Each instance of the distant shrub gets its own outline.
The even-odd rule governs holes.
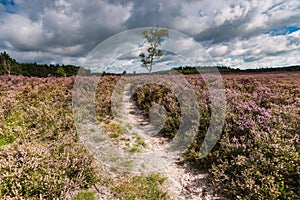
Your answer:
[[[111,103],[111,97],[116,84],[120,77],[118,76],[104,76],[99,79],[99,81],[95,95],[96,100],[95,102],[96,112],[98,116],[103,117],[110,117],[112,116]]]
[[[154,104],[158,104],[165,107],[166,113],[166,121],[164,125],[159,132],[167,137],[173,138],[178,130],[180,123],[180,107],[178,102],[175,96],[172,91],[165,87],[161,85],[155,84],[149,84],[138,88],[135,90],[132,97],[136,103],[138,108],[143,111],[144,114],[149,117],[149,113],[150,109]]]

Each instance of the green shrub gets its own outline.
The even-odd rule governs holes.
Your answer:
[[[155,84],[148,85],[150,84],[137,88],[134,92],[132,99],[133,98],[138,108],[143,111],[144,114],[149,117],[149,113],[151,106],[155,104],[159,104],[165,108],[166,112],[166,121],[161,130],[160,129],[160,133],[167,137],[172,138],[176,135],[178,129],[180,124],[180,109],[179,104],[174,94],[167,88],[161,85]]]

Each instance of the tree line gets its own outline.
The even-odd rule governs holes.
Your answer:
[[[45,64],[29,63],[18,63],[15,59],[11,58],[9,54],[5,52],[1,52],[3,53],[0,53],[0,75],[20,75],[27,76],[44,77],[53,76],[60,77],[77,75],[77,73],[80,68],[80,67],[72,65],[60,65],[58,64],[54,65],[50,64],[50,65]],[[91,74],[90,70],[84,69],[82,70],[85,70],[86,74]]]
[[[52,65],[32,63],[18,63],[15,59],[11,58],[9,54],[3,51],[0,55],[0,75],[19,75],[28,76],[43,77],[54,76],[58,77],[71,76],[77,75],[79,69],[81,68],[82,70],[81,74],[105,76],[106,75],[123,75],[127,74],[125,70],[122,74],[108,73],[104,72],[100,73],[91,73],[91,71],[82,67],[71,65],[58,65],[60,64]],[[271,67],[267,68],[247,69],[243,70],[238,68],[236,69],[225,66],[217,66],[219,72],[224,73],[255,72],[268,72],[291,71],[300,71],[300,65],[294,65],[296,66],[282,67],[273,68]],[[187,66],[181,66],[172,69],[175,70],[182,74],[193,74],[206,73],[211,71],[211,66],[201,66],[197,67]],[[143,63],[142,66],[147,68],[150,74],[152,70],[153,58],[155,56],[160,57],[162,53],[158,51],[155,45],[155,52],[151,54],[151,49],[154,48],[150,46],[150,51],[149,49],[151,55],[147,57],[145,55],[140,55]],[[168,74],[169,70],[162,72],[157,72],[153,74],[160,73],[158,74],[164,73]],[[154,55],[156,51],[160,55]],[[130,75],[136,75],[134,73]]]
[[[264,68],[246,69],[232,68],[225,66],[216,66],[219,72],[222,73],[245,73],[249,73],[271,72],[281,72],[288,71],[286,72],[300,71],[300,65],[294,65],[296,66],[278,67],[268,67]],[[192,74],[209,73],[211,70],[212,66],[198,66],[200,67],[184,66],[185,67],[179,66],[181,67],[172,68],[182,74]]]

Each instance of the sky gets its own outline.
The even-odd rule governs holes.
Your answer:
[[[102,42],[122,32],[138,28],[155,26],[171,29],[186,35],[198,43],[213,60],[216,65],[223,65],[241,69],[250,68],[288,66],[300,64],[300,0],[252,0],[248,1],[242,0],[229,0],[225,1],[213,0],[93,0],[86,1],[82,0],[0,0],[0,52],[6,51],[19,62],[32,62],[43,63],[84,65],[88,54]],[[138,62],[138,52],[128,52],[115,60],[126,61],[127,65]],[[162,57],[162,61],[174,59],[172,52]],[[173,47],[179,51],[186,46],[175,42]],[[119,62],[114,62],[111,67],[117,66]]]

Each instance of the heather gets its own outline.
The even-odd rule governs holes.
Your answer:
[[[200,124],[195,141],[183,156],[199,169],[207,169],[212,184],[221,191],[236,199],[296,199],[300,196],[298,188],[300,177],[299,153],[300,115],[300,92],[299,83],[300,75],[296,73],[287,74],[246,75],[224,75],[227,103],[226,122],[223,129],[221,138],[211,152],[203,159],[199,151],[208,128],[210,120],[210,100],[208,91],[200,75],[194,75],[186,76],[198,96],[199,106],[201,115]],[[137,105],[148,116],[151,104],[160,103],[166,107],[167,115],[169,119],[161,130],[162,134],[169,136],[177,130],[180,123],[179,109],[174,95],[162,85],[145,85],[137,90],[134,95]]]
[[[0,99],[1,103],[0,112],[1,119],[0,124],[0,199],[19,198],[33,198],[37,199],[44,198],[48,199],[61,198],[65,198],[72,190],[91,187],[97,180],[96,169],[93,165],[93,158],[79,142],[72,117],[71,106],[71,90],[73,86],[74,78],[27,78],[20,76],[0,76],[0,83],[1,92]]]
[[[227,194],[232,199],[299,199],[300,195],[298,189],[300,177],[299,151],[300,117],[300,73],[283,73],[261,74],[229,74],[223,75],[226,93],[227,103],[226,120],[221,137],[208,156],[202,158],[199,152],[210,122],[210,99],[208,90],[200,75],[190,75],[184,76],[192,86],[198,99],[200,118],[195,140],[183,156],[185,160],[198,169],[208,170],[210,182],[223,193]],[[0,198],[35,199],[42,198],[46,199],[65,198],[75,191],[81,191],[76,198],[90,198],[94,195],[93,191],[84,190],[100,183],[103,175],[93,157],[80,142],[73,120],[72,109],[72,91],[75,77],[49,78],[41,78],[17,76],[0,76]],[[164,106],[167,118],[160,132],[164,136],[168,138],[174,138],[181,122],[181,111],[179,102],[170,89],[165,86],[157,84],[148,84],[136,89],[132,97],[138,108],[142,110],[144,115],[149,116],[151,105],[160,104]],[[121,199],[153,199],[157,198],[166,199],[167,195],[161,190],[160,186],[165,179],[155,174],[147,176],[129,176],[115,182],[110,180],[105,187],[112,185],[111,192]],[[102,76],[99,80],[95,96],[95,107],[98,121],[105,124],[107,129],[111,128],[117,133],[117,129],[112,121],[111,96],[120,77],[114,76]]]
[[[103,188],[120,199],[137,197],[147,199],[166,199],[167,195],[162,189],[161,185],[164,180],[161,176],[153,174],[137,176],[130,176],[120,175],[116,180],[103,172],[103,167],[84,146],[80,140],[76,129],[72,111],[72,96],[75,77],[68,77],[58,78],[52,77],[44,78],[16,76],[0,76],[0,99],[1,103],[0,112],[1,119],[0,124],[0,199],[97,199],[100,195],[95,188]],[[96,98],[95,107],[99,122],[103,120],[109,124],[112,117],[110,105],[112,92],[119,77],[113,76],[107,76],[98,79],[99,81],[95,97]],[[143,184],[143,186],[134,191],[130,188]]]
[[[171,90],[164,86],[157,84],[147,84],[147,85],[137,88],[132,97],[136,103],[139,109],[142,110],[144,115],[149,116],[150,109],[152,105],[157,104],[163,105],[166,110],[166,120],[164,125],[160,131],[161,134],[167,137],[172,138],[174,137],[176,133],[179,128],[180,122],[180,107],[175,95],[173,94]]]

